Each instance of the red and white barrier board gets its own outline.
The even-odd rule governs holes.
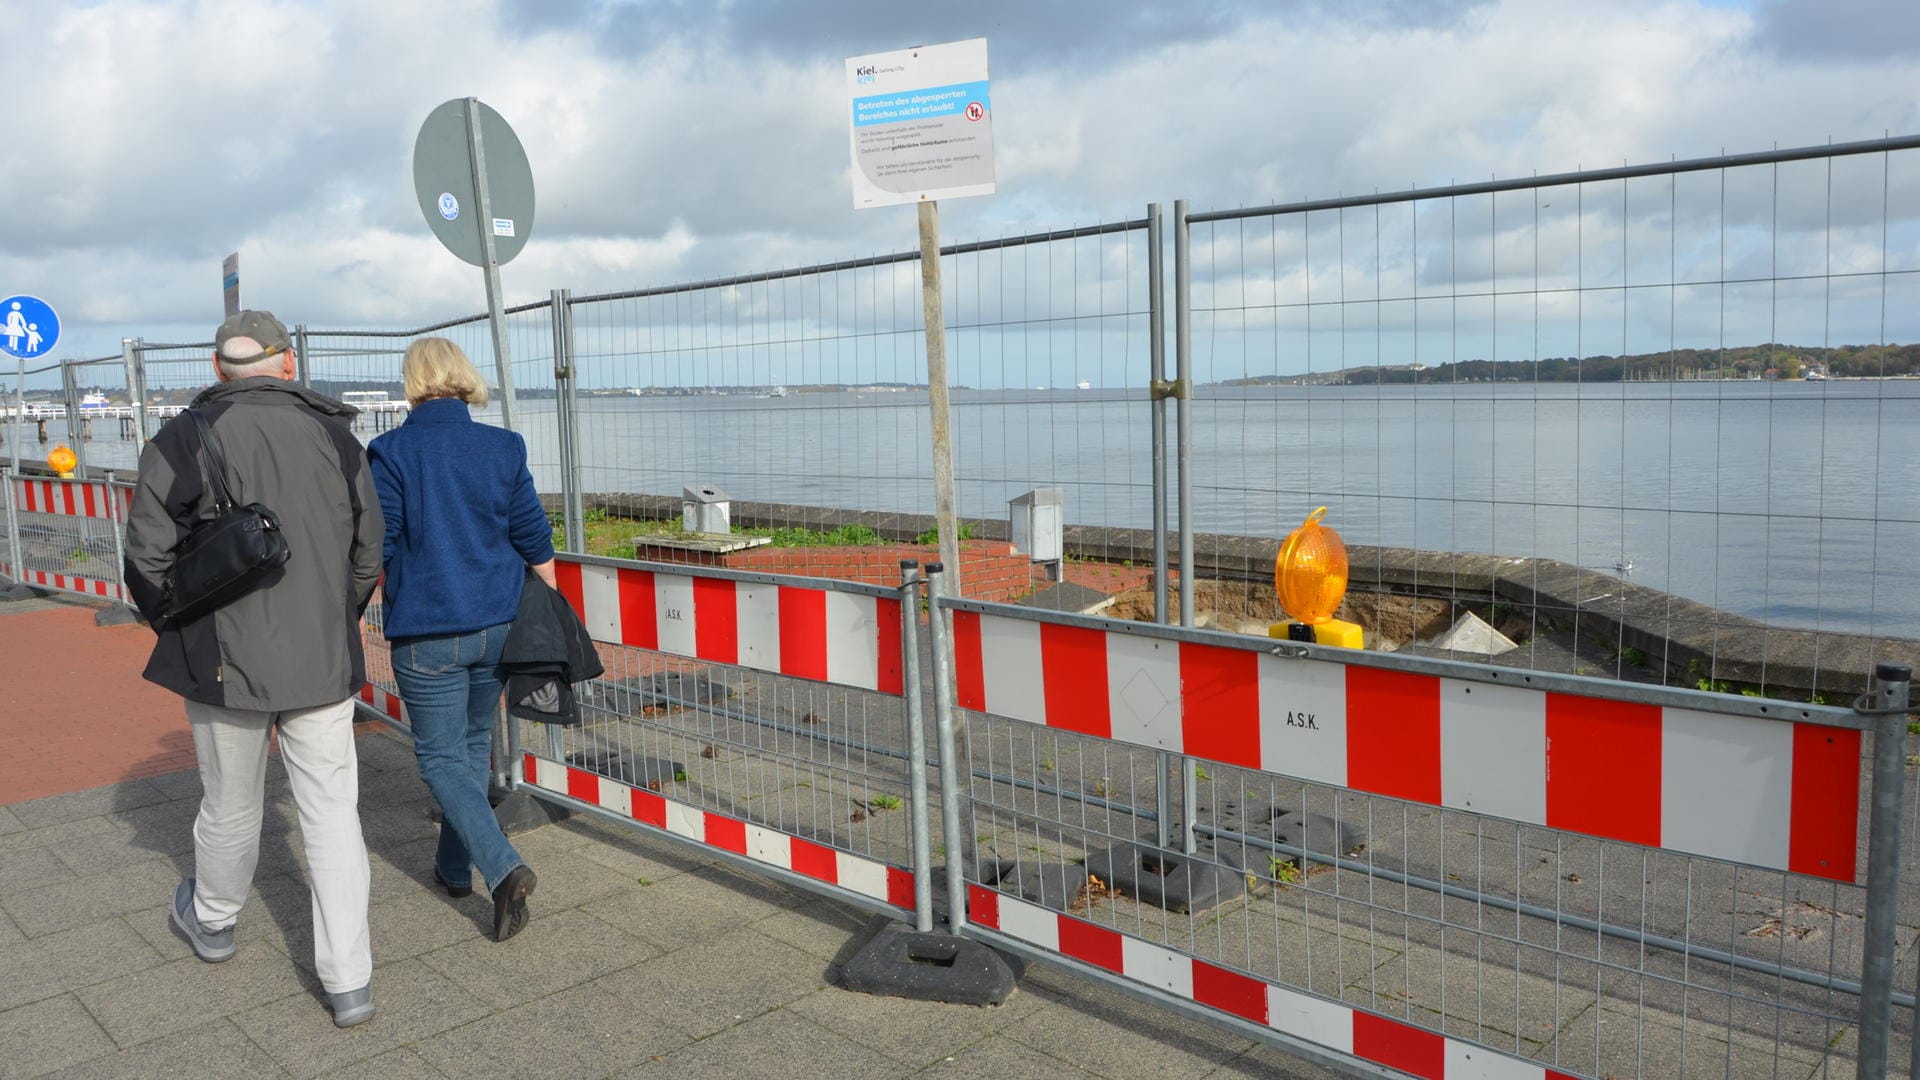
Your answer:
[[[770,584],[565,561],[555,563],[558,584],[596,641],[897,695],[903,692],[900,602],[896,599],[813,587]]]
[[[910,910],[914,904],[914,876],[912,871],[862,857],[792,835],[675,801],[649,789],[633,787],[603,775],[526,753],[524,760],[525,783],[587,803],[668,833],[831,884],[853,893]]]
[[[399,697],[369,682],[362,686],[359,695],[360,700],[396,722],[409,723],[405,713],[404,703]]]
[[[132,489],[111,487],[104,482],[54,479],[31,479],[9,476],[9,496],[16,513],[33,513],[124,522],[131,503]],[[89,565],[89,569],[98,566],[106,576],[99,577],[89,574],[60,573],[14,567],[0,558],[0,575],[19,583],[131,603],[131,597],[120,581],[120,568],[100,559]]]
[[[15,477],[12,481],[11,496],[20,512],[107,519],[125,521],[131,505],[132,488],[110,488],[105,482],[55,479],[28,479]]]
[[[128,603],[132,602],[130,595],[118,582],[67,574],[59,574],[24,568],[17,573],[5,559],[0,559],[0,576],[22,584],[66,591]]]
[[[1097,966],[1162,993],[1193,1002],[1315,1044],[1429,1080],[1576,1080],[1576,1076],[1248,976],[1145,940],[970,883],[969,916],[973,922],[1032,946]]]
[[[971,710],[1319,783],[1750,865],[1845,881],[1855,879],[1861,742],[1859,731],[1803,722],[1777,721],[1453,679],[965,611],[953,612],[957,704]]]

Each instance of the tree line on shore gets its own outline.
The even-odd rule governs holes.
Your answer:
[[[1611,382],[1773,378],[1798,379],[1814,373],[1834,378],[1878,378],[1920,375],[1920,344],[1811,346],[1769,343],[1756,345],[1711,349],[1675,349],[1636,355],[1544,358],[1540,360],[1499,361],[1478,359],[1427,366],[1411,365],[1352,367],[1310,381],[1343,381],[1349,384],[1397,384],[1467,382]],[[1224,381],[1221,385],[1255,385],[1300,382],[1300,376],[1258,376]]]

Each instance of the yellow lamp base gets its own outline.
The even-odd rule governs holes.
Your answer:
[[[1303,640],[1330,647],[1363,649],[1363,627],[1351,622],[1331,619],[1311,626],[1300,623],[1278,623],[1270,625],[1268,637],[1283,640]]]

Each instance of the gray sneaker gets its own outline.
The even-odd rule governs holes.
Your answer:
[[[370,985],[349,991],[328,994],[328,1002],[333,1015],[333,1022],[338,1027],[344,1028],[356,1025],[372,1018],[376,1011],[371,997]]]
[[[194,878],[186,878],[178,885],[170,910],[171,920],[186,936],[199,958],[210,963],[222,962],[231,958],[236,951],[233,926],[218,930],[207,929],[198,921],[193,902],[195,883]]]

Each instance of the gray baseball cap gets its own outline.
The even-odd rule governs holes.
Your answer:
[[[258,310],[242,310],[226,318],[215,333],[215,347],[222,357],[242,364],[260,360],[291,348],[291,340],[285,325],[270,312]],[[261,351],[245,356],[234,355],[227,347],[230,339],[246,337],[259,344]]]

